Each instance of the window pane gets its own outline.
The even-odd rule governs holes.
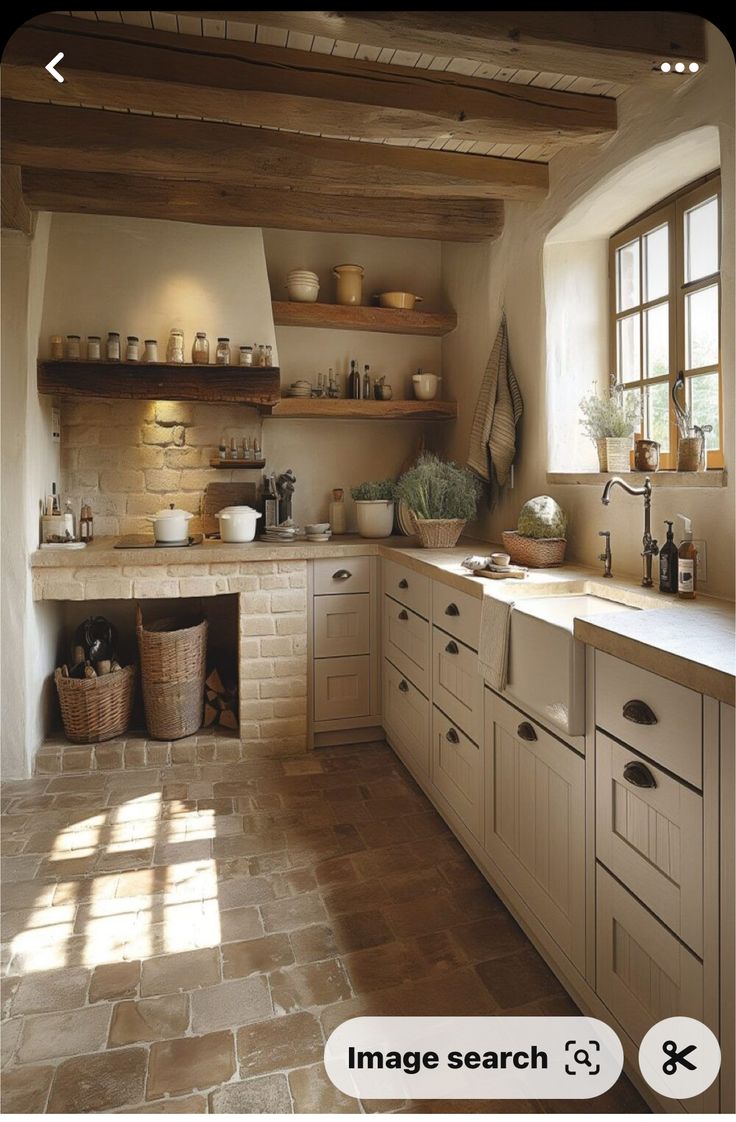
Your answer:
[[[662,453],[669,453],[669,386],[666,382],[648,386],[646,390],[647,423],[646,428],[647,437],[660,443]]]
[[[645,345],[646,351],[645,372],[647,377],[655,377],[669,373],[669,305],[665,303],[646,310],[645,315]]]
[[[711,373],[687,378],[688,400],[692,416],[693,424],[700,426],[711,425],[714,430],[706,435],[706,447],[708,451],[716,450],[720,447],[719,427],[719,394],[718,373]]]
[[[635,434],[644,432],[644,423],[643,412],[644,404],[641,390],[638,388],[623,391],[623,403],[625,404],[632,398],[636,404],[636,410],[637,420],[635,428]]]
[[[716,196],[685,212],[684,221],[685,247],[685,282],[688,283],[718,271],[718,198]]]
[[[667,295],[669,290],[668,226],[665,224],[644,237],[645,301],[651,301]]]
[[[618,381],[627,382],[640,379],[641,374],[640,341],[640,317],[639,312],[619,320],[617,326],[617,367]]]
[[[639,261],[640,249],[638,239],[616,251],[617,295],[617,311],[623,311],[640,303],[639,272]]]
[[[713,285],[685,296],[686,362],[687,370],[717,364],[719,335],[718,309],[719,285]]]

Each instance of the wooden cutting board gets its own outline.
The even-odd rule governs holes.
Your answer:
[[[205,535],[219,533],[219,523],[216,516],[219,511],[228,506],[235,505],[243,505],[256,506],[258,493],[258,484],[253,482],[212,482],[205,487],[202,510],[202,528]]]

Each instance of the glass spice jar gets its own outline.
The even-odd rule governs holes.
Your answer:
[[[261,343],[258,347],[257,356],[257,360],[256,365],[260,367],[265,367],[266,363],[266,353],[265,346]]]
[[[196,364],[209,364],[209,343],[205,332],[197,332],[195,338],[192,349],[192,361]]]
[[[101,338],[98,336],[87,336],[87,360],[93,361],[101,359]]]
[[[120,334],[116,332],[109,332],[107,337],[106,350],[106,356],[109,361],[120,361],[121,356],[120,343]]]
[[[265,361],[264,365],[269,368],[273,366],[273,360],[272,345],[266,345],[265,352]]]
[[[50,340],[50,359],[57,360],[63,359],[64,355],[64,343],[62,335],[51,335]]]
[[[126,356],[126,361],[133,362],[139,361],[140,354],[139,347],[139,338],[132,336],[127,337]]]
[[[153,339],[146,339],[144,346],[144,361],[151,363],[155,363],[158,362],[158,347],[157,340]]]
[[[252,346],[245,346],[240,346],[239,350],[240,354],[240,365],[245,366],[253,366],[253,350]]]
[[[182,331],[178,329],[171,329],[167,346],[166,361],[170,363],[184,363],[184,336]]]
[[[69,335],[66,337],[65,352],[65,357],[70,360],[79,360],[81,357],[81,337],[78,335]]]
[[[218,337],[215,358],[216,365],[230,365],[231,361],[231,356],[230,341],[228,337]]]

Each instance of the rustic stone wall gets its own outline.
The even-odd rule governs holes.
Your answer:
[[[257,411],[239,406],[173,402],[67,400],[62,403],[61,461],[62,473],[60,488],[63,499],[70,498],[77,517],[83,500],[93,507],[96,536],[151,532],[146,517],[171,503],[196,515],[189,528],[193,534],[201,530],[199,519],[202,495],[207,483],[260,479],[261,471],[231,471],[210,468],[209,462],[221,441],[228,445],[233,435],[241,445],[244,437],[261,439],[261,422]]]

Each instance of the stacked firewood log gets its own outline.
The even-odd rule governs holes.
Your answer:
[[[238,708],[238,696],[237,685],[230,683],[225,684],[216,668],[206,677],[205,692],[204,726],[209,727],[218,725],[224,728],[235,730],[239,729]]]

